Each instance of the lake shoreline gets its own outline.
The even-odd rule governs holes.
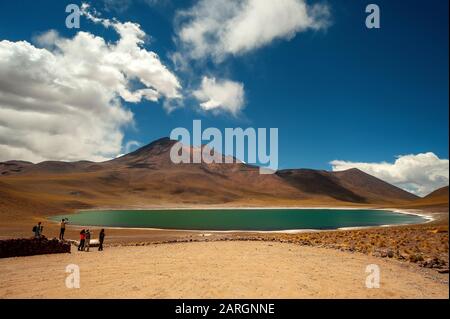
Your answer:
[[[86,212],[119,211],[168,211],[169,213],[182,211],[197,210],[223,211],[244,210],[264,211],[273,210],[329,210],[338,211],[359,210],[380,211],[389,212],[422,217],[425,221],[418,223],[407,223],[389,224],[362,226],[339,227],[333,228],[319,228],[271,230],[237,230],[233,229],[227,230],[203,229],[189,229],[167,228],[143,227],[110,226],[74,224],[69,224],[74,227],[82,227],[101,228],[121,230],[143,230],[167,232],[219,233],[227,234],[236,233],[275,234],[292,234],[312,232],[334,231],[345,230],[354,230],[378,227],[389,227],[415,225],[425,224],[436,220],[433,216],[417,210],[403,210],[394,208],[390,209],[389,208],[351,207],[213,207],[194,207],[172,208],[167,207],[163,208],[111,209],[87,209],[79,210],[73,214],[63,215],[68,216]],[[60,223],[53,219],[61,216],[48,216],[47,219],[51,222]]]

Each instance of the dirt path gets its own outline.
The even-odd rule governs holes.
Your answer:
[[[333,250],[278,243],[256,242],[208,242],[159,245],[140,247],[124,247],[108,248],[102,253],[94,249],[88,253],[80,253],[72,248],[72,254],[38,256],[18,258],[0,259],[0,298],[449,298],[448,285],[425,275],[416,267],[394,261]],[[81,289],[67,289],[65,283],[67,275],[64,268],[69,264],[79,264],[81,275]],[[377,289],[366,289],[366,267],[370,264],[377,264],[381,271],[381,287]]]

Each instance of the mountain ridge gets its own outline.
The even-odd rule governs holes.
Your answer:
[[[18,189],[38,197],[42,193],[55,200],[63,202],[72,206],[85,205],[95,206],[113,204],[120,199],[120,204],[129,204],[145,206],[152,204],[172,205],[185,204],[227,204],[232,203],[254,205],[307,205],[382,205],[403,204],[418,200],[416,196],[357,169],[352,169],[340,172],[306,169],[293,169],[281,170],[272,175],[259,175],[259,167],[239,162],[228,164],[223,163],[175,164],[170,161],[170,149],[177,142],[163,137],[120,157],[103,162],[78,161],[74,162],[47,161],[35,164],[22,161],[11,161],[0,163],[0,188],[9,185],[13,189]],[[202,151],[203,147],[188,147],[193,151]]]

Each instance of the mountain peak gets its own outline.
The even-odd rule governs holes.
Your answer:
[[[167,162],[167,159],[165,157],[169,156],[171,147],[177,142],[167,137],[163,137],[152,142],[130,153],[124,155],[118,158],[109,161],[109,163],[123,164],[130,165],[136,165],[140,163],[147,166],[151,162],[153,166],[157,162]]]
[[[177,141],[172,140],[168,137],[163,137],[152,142],[130,153],[125,155],[126,156],[132,156],[141,155],[141,154],[150,152],[156,150],[160,150],[160,152],[163,148],[165,150],[168,148],[173,146]]]
[[[364,174],[368,174],[363,171],[357,168],[349,168],[351,169],[347,169],[339,172],[346,173],[351,173]]]

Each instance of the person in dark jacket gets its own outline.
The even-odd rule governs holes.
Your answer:
[[[43,226],[41,226],[41,222],[37,222],[39,223],[37,225],[33,227],[33,230],[35,238],[41,238],[43,229]]]
[[[78,249],[78,251],[82,251],[84,250],[85,240],[86,236],[85,238],[85,230],[83,229],[80,233],[80,241]]]
[[[98,250],[101,251],[103,251],[103,244],[105,236],[105,232],[102,228],[99,234],[99,246]]]

